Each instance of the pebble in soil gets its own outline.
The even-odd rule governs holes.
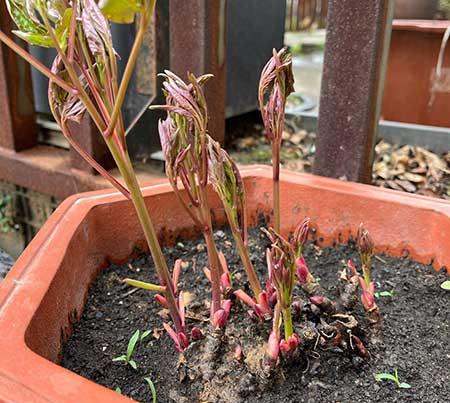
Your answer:
[[[178,357],[171,341],[161,327],[167,315],[153,300],[151,294],[142,290],[133,290],[119,281],[124,276],[152,282],[153,263],[149,257],[143,255],[127,264],[111,266],[103,271],[91,287],[84,312],[62,354],[62,365],[87,378],[113,389],[120,388],[123,394],[140,401],[151,401],[151,391],[143,377],[150,377],[155,384],[159,402],[298,402],[419,402],[440,403],[448,400],[450,390],[450,293],[439,286],[448,276],[442,271],[438,274],[429,266],[407,260],[382,256],[373,260],[373,274],[379,290],[394,290],[393,297],[378,297],[377,302],[384,316],[381,338],[377,343],[369,343],[371,358],[368,362],[345,354],[329,351],[319,351],[320,359],[310,362],[307,369],[305,361],[283,367],[276,377],[264,383],[247,370],[251,360],[249,347],[239,340],[248,340],[250,335],[259,343],[265,341],[267,328],[256,326],[248,320],[244,308],[234,308],[221,343],[209,336],[198,343],[211,353],[212,362],[195,362],[196,372],[186,360],[196,361],[189,352]],[[188,307],[188,325],[208,329],[206,316],[209,285],[201,270],[207,263],[206,247],[202,241],[184,241],[164,250],[170,264],[181,257],[184,262],[180,285],[190,301]],[[349,258],[360,261],[353,244],[321,249],[310,244],[304,253],[311,270],[332,296],[336,291],[338,272]],[[229,233],[221,230],[215,234],[237,283],[244,276]],[[151,336],[137,345],[133,357],[138,366],[136,371],[124,363],[112,362],[113,358],[125,353],[128,341],[136,329],[151,331]],[[264,251],[268,242],[258,229],[252,229],[250,235],[251,257],[262,278],[265,273]],[[411,389],[399,389],[391,382],[376,382],[373,375],[383,372],[393,372],[397,368],[401,381],[411,384]],[[239,362],[234,356],[236,345],[242,343],[243,357]]]

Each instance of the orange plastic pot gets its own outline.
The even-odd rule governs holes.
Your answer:
[[[131,256],[135,247],[145,245],[132,205],[119,194],[111,191],[101,191],[71,196],[56,211],[21,256],[0,287],[0,402],[58,402],[125,402],[129,399],[90,381],[58,365],[61,346],[70,335],[73,322],[81,315],[86,298],[89,285],[108,261],[125,261]],[[370,231],[378,252],[382,251],[395,256],[407,255],[421,262],[432,263],[435,268],[450,267],[450,203],[369,186],[307,175],[282,172],[282,212],[284,231],[291,231],[300,219],[306,216],[311,217],[314,235],[321,244],[344,242],[355,233],[361,221]],[[167,244],[179,236],[195,236],[195,231],[191,222],[177,202],[168,183],[144,187],[147,203],[162,241]],[[271,170],[267,167],[253,167],[243,170],[251,221],[255,224],[259,213],[269,213],[271,204]],[[216,222],[220,224],[225,219],[219,201],[214,200],[212,206]]]

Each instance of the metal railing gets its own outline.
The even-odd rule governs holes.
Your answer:
[[[326,20],[328,5],[328,0],[287,0],[286,27],[286,31],[301,31],[310,29],[314,27],[320,28],[324,28],[326,24]]]

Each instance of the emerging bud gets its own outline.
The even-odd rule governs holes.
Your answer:
[[[302,288],[308,295],[312,295],[316,292],[319,287],[318,283],[310,272],[304,258],[301,254],[296,261],[296,271],[297,277]]]
[[[187,338],[185,334],[181,332],[177,334],[172,328],[171,326],[166,323],[163,323],[163,326],[167,332],[170,337],[171,337],[175,344],[175,346],[178,352],[182,352],[187,348],[189,343]]]
[[[335,306],[333,302],[328,298],[323,296],[315,296],[310,298],[310,302],[316,306],[320,308],[320,310],[324,312],[331,313],[335,311]]]
[[[222,291],[224,294],[232,288],[231,279],[229,273],[225,273],[227,272],[221,274],[221,285]]]
[[[352,260],[348,260],[347,262],[347,266],[350,270],[351,274],[351,276],[358,276],[357,270],[355,265],[354,264]]]
[[[266,357],[268,362],[271,366],[275,366],[278,360],[279,355],[280,347],[279,339],[276,333],[277,332],[272,331],[269,337],[266,352]]]
[[[154,297],[155,300],[164,307],[167,308],[168,306],[168,305],[167,301],[165,297],[159,294],[156,294]]]
[[[200,328],[196,327],[193,327],[191,331],[191,338],[193,341],[197,341],[203,338],[204,337],[203,333]]]
[[[306,217],[297,227],[294,234],[293,241],[293,245],[295,249],[296,249],[298,254],[301,254],[303,247],[308,239],[309,231],[310,218]]]
[[[223,303],[221,308],[214,313],[212,321],[214,326],[216,329],[224,327],[228,319],[231,308],[231,300],[225,300]]]
[[[364,228],[362,224],[361,224],[358,230],[357,239],[357,243],[359,250],[362,255],[367,255],[372,256],[374,247],[368,231]]]
[[[310,279],[311,275],[308,268],[305,260],[303,256],[300,256],[296,261],[296,273],[299,281],[301,285],[303,285],[307,284]]]
[[[370,282],[368,286],[366,284],[363,278],[359,278],[360,286],[362,290],[361,297],[361,301],[366,311],[368,312],[372,311],[378,307],[375,303],[374,293],[375,287],[374,282]]]
[[[234,354],[234,358],[238,361],[242,361],[243,356],[243,352],[241,347],[238,343],[235,348]]]
[[[296,350],[299,344],[299,339],[297,335],[296,334],[292,334],[287,340],[283,339],[280,343],[280,349],[283,353],[287,353],[292,352]]]

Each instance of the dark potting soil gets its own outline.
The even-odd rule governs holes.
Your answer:
[[[126,277],[155,282],[153,264],[148,256],[143,255],[127,264],[111,266],[103,271],[92,285],[81,320],[74,325],[74,333],[62,351],[62,365],[91,380],[112,389],[120,388],[122,393],[138,401],[152,402],[152,395],[144,377],[149,377],[156,387],[158,402],[259,402],[263,403],[284,402],[344,403],[365,402],[417,402],[442,403],[450,400],[450,292],[442,290],[439,285],[449,277],[442,271],[438,274],[429,266],[403,259],[380,256],[373,259],[373,275],[379,291],[393,291],[393,296],[378,296],[377,301],[383,316],[382,327],[373,336],[364,338],[371,357],[367,360],[334,350],[323,351],[319,348],[306,359],[281,367],[273,377],[260,382],[252,371],[252,355],[267,338],[271,323],[260,325],[251,322],[243,306],[235,304],[226,330],[219,340],[211,336],[198,342],[184,355],[177,355],[172,342],[162,328],[162,321],[168,321],[167,315],[153,299],[152,293],[133,289],[119,281]],[[179,257],[185,262],[180,281],[180,287],[190,301],[187,310],[188,327],[197,326],[207,332],[209,285],[201,269],[208,264],[204,241],[180,241],[175,247],[164,249],[170,265]],[[359,257],[354,245],[320,249],[312,244],[308,245],[305,256],[311,270],[332,297],[341,285],[337,275],[350,257],[359,264]],[[237,284],[245,278],[230,235],[227,231],[217,231],[215,235]],[[268,242],[259,229],[251,229],[250,236],[251,257],[261,276],[265,278],[265,252]],[[152,333],[137,346],[132,357],[138,365],[136,370],[122,362],[112,362],[113,358],[126,353],[128,340],[137,329]],[[391,381],[376,382],[374,375],[378,373],[392,373],[396,368],[401,381],[411,385],[411,389],[400,389]],[[239,362],[235,357],[235,346],[242,346],[243,358]],[[199,345],[209,353],[198,358]],[[363,315],[359,301],[354,315]]]

